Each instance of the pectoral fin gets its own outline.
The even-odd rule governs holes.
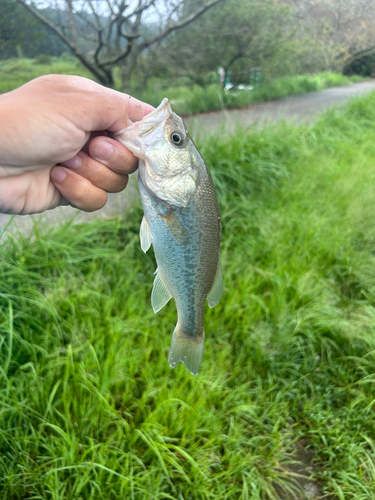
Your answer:
[[[156,274],[153,286],[151,297],[151,302],[153,309],[155,313],[162,309],[171,298],[172,297],[165,285],[159,273],[158,268],[155,273]]]
[[[212,287],[207,297],[208,304],[210,308],[212,308],[219,303],[220,300],[222,296],[223,290],[223,281],[220,257],[219,259],[217,269],[214,282]]]
[[[163,218],[169,230],[173,237],[179,245],[186,245],[189,241],[189,234],[188,232],[180,221],[175,213],[169,210],[169,213],[165,216]]]
[[[140,229],[140,235],[141,247],[145,254],[151,245],[151,234],[150,227],[145,216],[143,216]]]

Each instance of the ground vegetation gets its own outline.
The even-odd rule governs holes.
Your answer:
[[[222,251],[224,294],[220,304],[206,313],[206,347],[201,372],[194,378],[181,364],[171,371],[166,359],[176,316],[173,301],[155,316],[149,303],[155,265],[152,254],[141,253],[138,235],[142,212],[137,202],[123,219],[50,226],[36,225],[30,236],[10,236],[2,227],[0,271],[0,497],[6,499],[183,499],[199,500],[216,498],[267,499],[291,498],[300,487],[294,464],[308,449],[314,465],[306,472],[322,497],[372,500],[375,484],[375,432],[373,414],[374,403],[375,343],[374,215],[375,98],[373,94],[351,102],[346,108],[328,111],[313,125],[297,128],[286,123],[262,130],[237,130],[232,137],[217,132],[196,141],[211,170],[219,198],[223,227]]]

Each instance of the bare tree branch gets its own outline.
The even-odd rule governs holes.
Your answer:
[[[94,55],[94,59],[97,65],[100,66],[99,57],[99,55],[104,45],[102,37],[102,30],[99,30],[98,33],[98,39],[99,43]]]
[[[141,6],[141,0],[139,3],[136,9],[132,13],[128,15],[129,18],[135,15],[138,15],[144,13],[142,12],[146,10],[149,8],[154,4],[156,0],[151,0],[151,1],[143,6]]]
[[[114,16],[114,17],[111,21],[108,28],[107,39],[106,44],[109,45],[112,32],[113,28],[113,26],[117,23],[116,41],[116,45],[118,45],[119,39],[121,35],[121,31],[120,31],[118,22],[122,17],[123,13],[126,8],[126,5],[122,1],[121,3],[118,7],[118,12]]]
[[[175,5],[173,7],[171,11],[168,16],[167,23],[166,22],[167,26],[172,18],[172,17],[183,4],[183,0],[180,2],[179,2]]]
[[[114,11],[111,3],[110,0],[106,0],[107,5],[112,15],[115,16],[115,12]]]
[[[197,10],[184,19],[173,22],[173,18],[178,16],[183,0],[168,1],[166,4],[167,10],[163,9],[159,34],[140,41],[136,40],[141,37],[142,16],[148,9],[153,8],[157,10],[159,0],[138,0],[134,3],[124,0],[105,0],[103,5],[108,6],[107,16],[101,16],[100,3],[93,0],[87,0],[88,8],[76,13],[74,7],[78,5],[77,0],[63,0],[66,8],[62,13],[61,21],[56,24],[33,5],[30,0],[15,0],[20,4],[42,23],[54,32],[92,74],[102,83],[106,85],[113,85],[113,66],[129,57],[128,72],[132,71],[141,52],[150,47],[157,44],[174,31],[182,29],[197,19],[210,9],[224,0],[207,0],[206,4],[199,6]],[[84,33],[79,32],[77,24],[78,17],[82,19],[88,27]],[[88,33],[92,44],[88,51],[87,44],[81,45]],[[57,16],[62,11],[56,6]],[[93,35],[96,39],[91,39]]]
[[[93,5],[91,0],[87,0],[87,1],[90,6],[92,12],[95,18],[97,25],[97,29],[103,29],[102,22],[101,24],[100,18]]]
[[[76,15],[86,23],[90,28],[96,32],[100,31],[100,28],[91,23],[81,12],[77,12]]]
[[[45,17],[38,11],[31,6],[27,4],[25,0],[15,0],[21,4],[33,15],[41,22],[52,30],[70,49],[74,54],[91,73],[100,81],[107,84],[112,85],[113,81],[112,75],[104,68],[98,68],[88,60],[88,59],[71,40],[50,21]]]
[[[128,36],[128,41],[127,45],[126,50],[114,59],[103,63],[102,64],[103,67],[112,66],[117,64],[128,56],[132,48],[133,40],[134,40],[140,36],[141,35],[136,35],[134,36]]]
[[[76,47],[78,46],[78,38],[77,29],[73,8],[73,0],[66,0],[67,7],[69,19],[69,25],[73,42]]]
[[[140,52],[152,45],[159,42],[167,36],[174,31],[178,30],[183,28],[198,18],[208,10],[217,4],[225,0],[214,0],[203,6],[203,7],[199,10],[192,14],[182,21],[171,26],[167,28],[158,35],[152,39],[148,41],[144,41],[138,48],[139,52]]]

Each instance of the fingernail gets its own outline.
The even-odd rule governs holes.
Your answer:
[[[52,180],[57,183],[62,183],[65,179],[67,175],[67,174],[63,169],[59,169],[57,168],[53,170],[52,169],[51,176]]]
[[[98,141],[95,145],[93,149],[93,157],[98,160],[108,160],[113,156],[114,152],[114,147],[109,142],[102,140],[103,141]]]
[[[70,160],[63,162],[64,166],[66,166],[72,169],[77,169],[81,166],[82,162],[81,158],[77,153],[77,155],[70,159]]]

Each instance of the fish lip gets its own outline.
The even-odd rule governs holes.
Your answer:
[[[141,121],[143,122],[148,121],[153,121],[154,117],[160,114],[160,112],[164,110],[167,106],[169,107],[169,111],[168,116],[166,116],[158,120],[157,121],[157,122],[161,122],[168,118],[169,115],[173,113],[172,109],[171,108],[169,99],[165,97],[161,102],[157,108],[156,108],[150,113],[144,116]]]
[[[170,103],[169,98],[164,98],[161,102],[157,108],[156,108],[150,113],[144,116],[140,121],[136,122],[132,122],[125,128],[118,131],[112,133],[112,135],[115,139],[118,136],[131,131],[134,127],[138,123],[141,129],[143,124],[150,126],[150,131],[158,125],[169,118],[173,113]],[[169,108],[167,113],[165,112],[165,108]],[[164,112],[162,117],[160,116],[161,112]]]

